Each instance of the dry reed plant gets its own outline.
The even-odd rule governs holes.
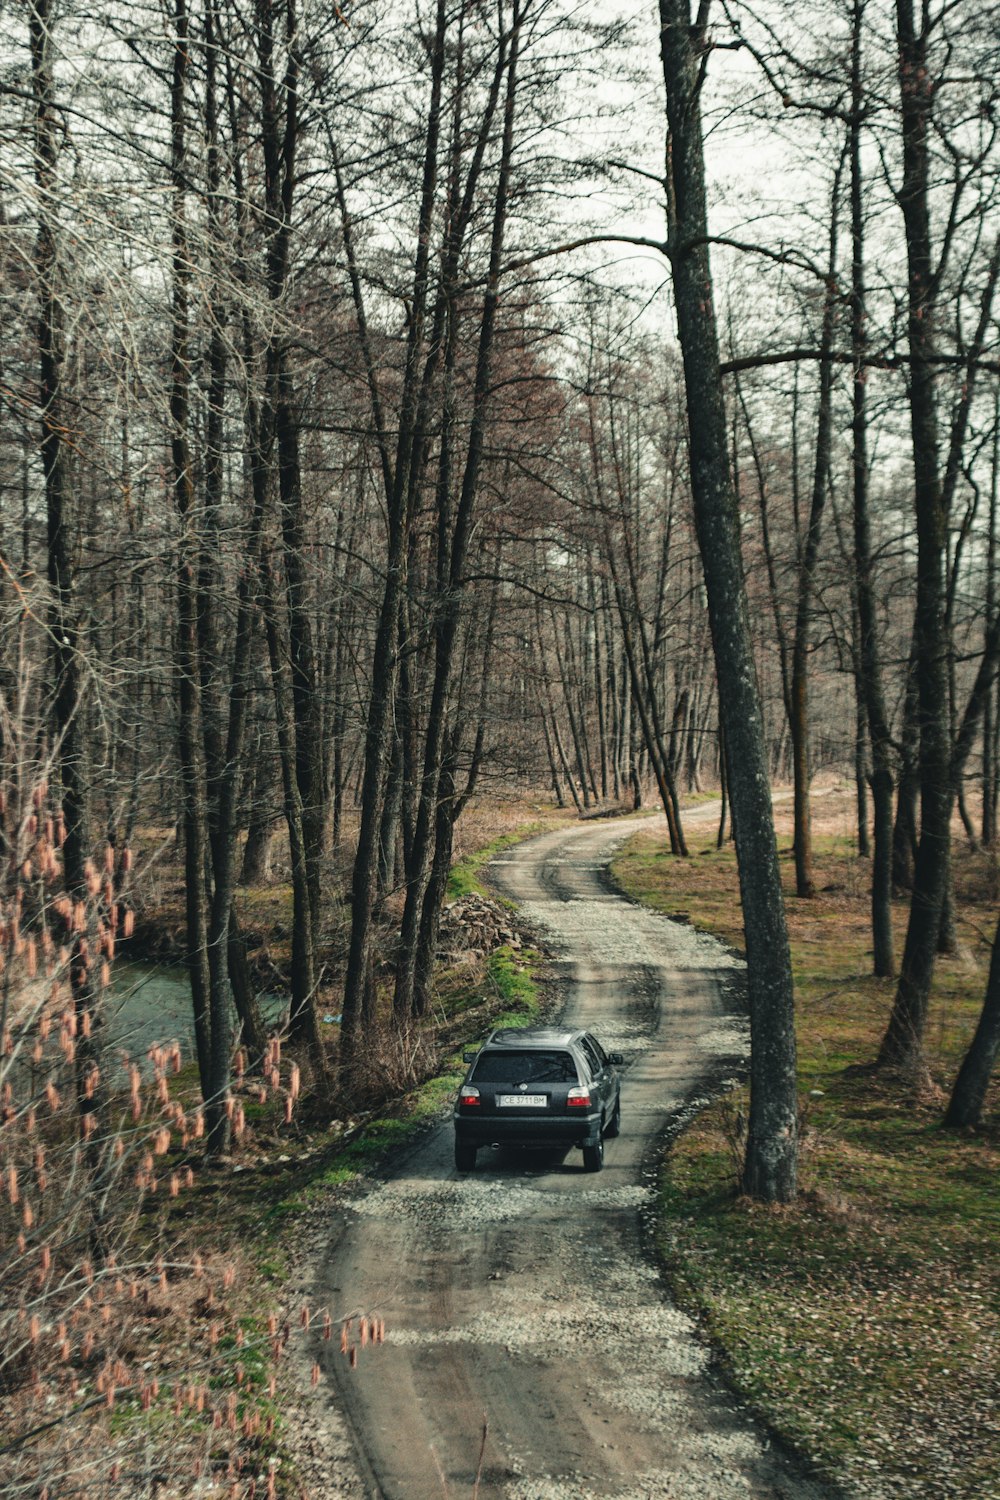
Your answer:
[[[69,1495],[122,1500],[140,1493],[219,1495],[241,1500],[283,1492],[274,1444],[278,1366],[290,1339],[319,1321],[324,1339],[331,1339],[334,1320],[328,1309],[304,1310],[298,1326],[246,1306],[240,1296],[247,1269],[239,1257],[182,1243],[175,1205],[194,1186],[202,1163],[203,1104],[184,1077],[181,1047],[169,1039],[136,1057],[106,1041],[107,999],[119,942],[131,931],[132,853],[106,844],[86,862],[83,887],[70,885],[65,868],[66,823],[45,761],[30,752],[12,717],[5,715],[0,800],[0,1496],[52,1500]],[[244,1102],[270,1100],[290,1124],[301,1089],[298,1065],[282,1058],[281,1038],[273,1037],[262,1073],[249,1079],[237,1055],[233,1096],[226,1101],[237,1143],[247,1133]],[[345,1355],[354,1367],[359,1350],[384,1339],[384,1323],[366,1314],[346,1321]]]

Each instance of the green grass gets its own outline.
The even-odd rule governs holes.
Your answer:
[[[488,895],[497,900],[495,893],[488,890],[479,878],[484,867],[499,854],[533,836],[546,830],[550,825],[541,821],[533,821],[521,825],[513,831],[500,835],[481,848],[471,853],[455,863],[449,875],[447,894],[449,900],[453,901],[470,894],[483,896]]]
[[[539,1017],[539,991],[535,973],[535,964],[539,956],[528,948],[516,951],[508,947],[501,947],[490,955],[487,962],[487,976],[504,1008],[503,1012],[495,1021],[495,1026],[522,1027],[532,1025]]]
[[[779,1210],[749,1203],[735,1192],[747,1102],[742,1090],[704,1111],[671,1151],[660,1181],[659,1244],[675,1290],[716,1344],[735,1384],[772,1423],[834,1477],[876,1480],[893,1496],[1000,1496],[1000,1202],[996,1088],[990,1102],[990,1127],[977,1136],[956,1136],[939,1128],[943,1101],[977,1017],[985,987],[987,912],[965,904],[962,957],[939,961],[927,1041],[933,1087],[917,1095],[901,1080],[861,1070],[874,1059],[892,1000],[892,984],[870,978],[866,864],[854,858],[849,841],[831,836],[817,844],[820,899],[788,902],[796,996],[803,1133],[798,1203]],[[672,860],[647,833],[631,841],[616,861],[615,875],[629,894],[741,946],[738,889],[732,851],[715,852],[711,835],[695,832],[691,860]],[[984,888],[960,870],[960,889]],[[782,865],[790,884],[790,851],[782,847]],[[896,909],[900,952],[905,907]]]

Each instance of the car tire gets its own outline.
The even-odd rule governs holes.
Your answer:
[[[455,1146],[455,1165],[458,1172],[467,1173],[475,1170],[477,1154],[477,1147],[473,1145],[456,1141]]]
[[[605,1136],[608,1138],[615,1138],[620,1134],[621,1124],[621,1112],[620,1095],[617,1100],[612,1114],[605,1130]]]
[[[598,1172],[603,1168],[604,1152],[603,1138],[599,1137],[596,1143],[584,1145],[583,1150],[583,1164],[585,1172]]]

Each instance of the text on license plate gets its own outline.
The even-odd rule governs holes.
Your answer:
[[[525,1094],[512,1095],[502,1094],[497,1097],[497,1103],[499,1107],[545,1107],[547,1103],[547,1097],[543,1095]]]

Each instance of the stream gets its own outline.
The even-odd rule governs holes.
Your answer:
[[[108,1045],[125,1051],[135,1060],[142,1060],[151,1046],[178,1041],[185,1065],[195,1059],[195,1043],[190,983],[186,968],[181,964],[171,965],[159,963],[115,960],[106,1018]],[[262,994],[257,997],[266,1022],[280,1021],[287,1003],[284,995]]]

